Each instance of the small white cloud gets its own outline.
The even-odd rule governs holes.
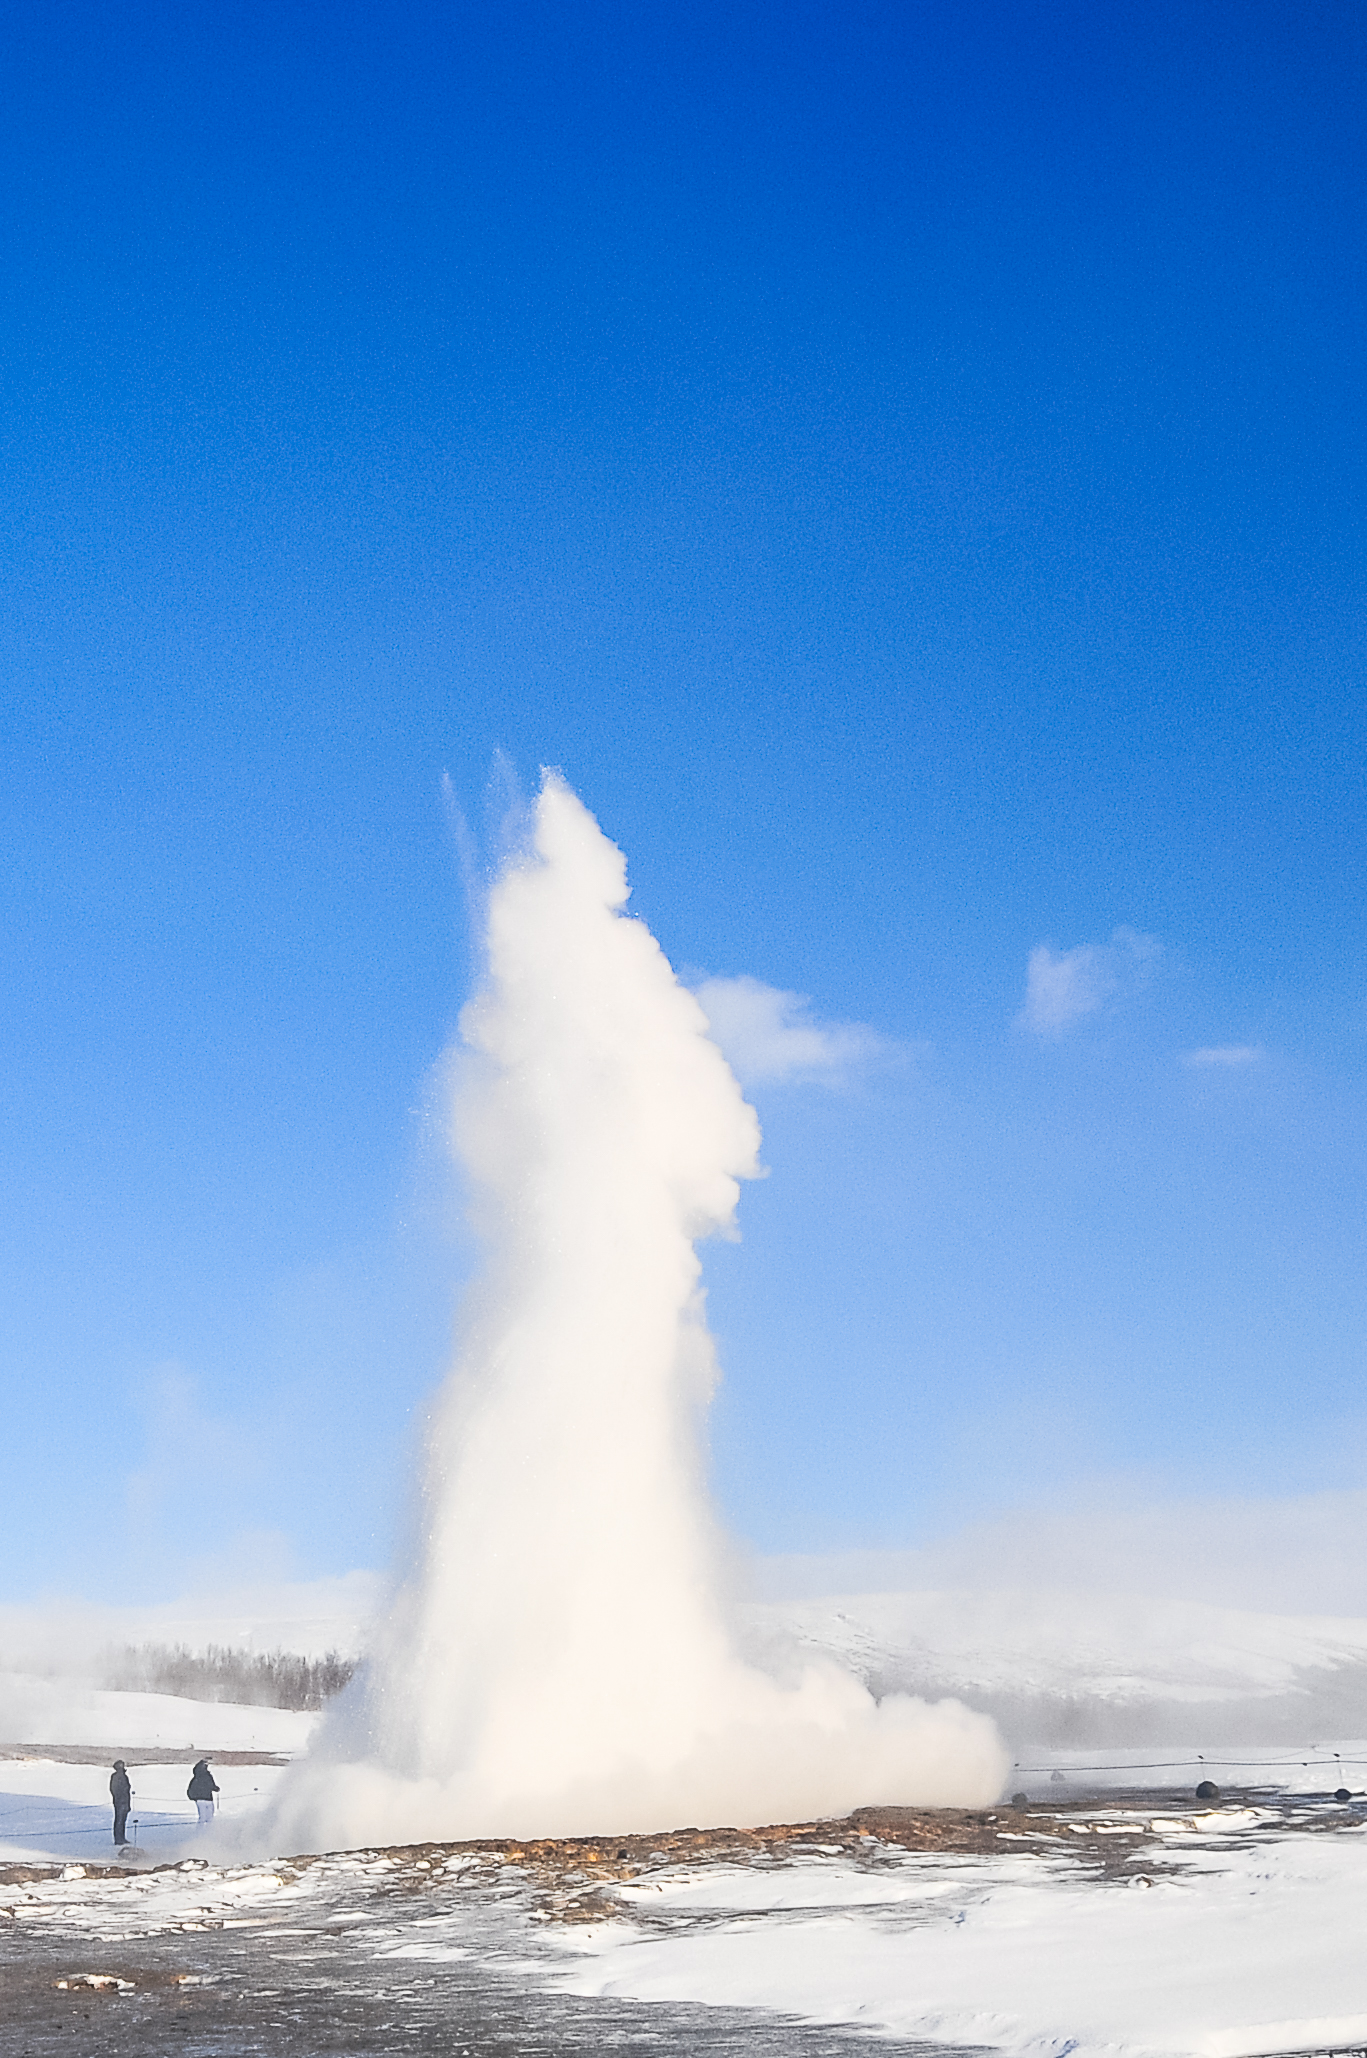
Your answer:
[[[1201,1048],[1182,1054],[1180,1062],[1189,1067],[1245,1067],[1259,1063],[1265,1054],[1261,1046],[1236,1045]]]
[[[714,1037],[739,1077],[746,1081],[807,1079],[839,1084],[855,1066],[894,1050],[892,1043],[864,1025],[847,1023],[822,1024],[810,1019],[808,997],[774,988],[745,975],[734,978],[708,978],[694,989]]]
[[[1078,1018],[1100,1007],[1112,989],[1099,947],[1083,945],[1066,952],[1056,952],[1047,945],[1039,945],[1029,955],[1026,1000],[1017,1021],[1018,1025],[1043,1033],[1060,1030]]]
[[[1112,999],[1126,996],[1141,989],[1162,949],[1158,940],[1126,927],[1116,928],[1108,945],[1082,945],[1060,952],[1043,943],[1029,954],[1025,1002],[1015,1024],[1039,1034],[1059,1033],[1081,1017],[1096,1012]]]

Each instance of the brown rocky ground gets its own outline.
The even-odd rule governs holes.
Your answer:
[[[817,1853],[872,1865],[905,1852],[1062,1856],[1110,1872],[1127,1863],[1135,1851],[1154,1840],[1149,1825],[1155,1814],[1176,1820],[1254,1805],[1300,1830],[1329,1830],[1360,1815],[1321,1796],[1283,1796],[1227,1790],[1219,1803],[1194,1803],[1188,1790],[1110,1790],[1087,1801],[1075,1795],[988,1810],[867,1805],[846,1817],[750,1828],[725,1827],[569,1838],[445,1840],[383,1848],[412,1892],[434,1883],[441,1867],[454,1857],[470,1859],[473,1877],[514,1868],[532,1883],[547,1912],[562,1920],[596,1920],[613,1911],[610,1889],[662,1866],[748,1862],[771,1865]],[[55,1877],[60,1867],[25,1864],[0,1867],[0,1886]],[[85,1867],[87,1873],[116,1878],[166,1869],[145,1863]],[[295,1855],[283,1868],[297,1874],[332,1853]],[[216,1762],[273,1762],[259,1756],[218,1754]]]

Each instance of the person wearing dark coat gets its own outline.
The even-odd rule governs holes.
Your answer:
[[[207,1758],[195,1762],[190,1782],[187,1788],[187,1796],[196,1803],[200,1825],[205,1826],[212,1822],[214,1811],[214,1795],[220,1791],[209,1770]]]
[[[124,1760],[115,1760],[109,1784],[114,1813],[113,1838],[116,1847],[123,1848],[127,1845],[126,1825],[131,1803],[131,1787]]]

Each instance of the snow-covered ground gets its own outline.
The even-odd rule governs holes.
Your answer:
[[[304,1748],[318,1716],[275,1708],[193,1700],[171,1695],[101,1689],[76,1681],[45,1679],[17,1673],[0,1673],[0,1745],[23,1744],[147,1748],[166,1745],[178,1750],[229,1749],[291,1754]]]
[[[169,1857],[197,1830],[197,1812],[185,1792],[194,1755],[209,1754],[220,1789],[218,1805],[226,1820],[238,1821],[265,1805],[283,1768],[267,1764],[236,1765],[214,1760],[217,1751],[288,1758],[304,1750],[318,1715],[262,1707],[200,1702],[147,1693],[121,1693],[0,1674],[0,1709],[32,1716],[19,1733],[31,1745],[11,1744],[0,1755],[0,1864],[28,1860],[112,1860],[112,1810],[108,1789],[114,1756],[168,1750],[166,1760],[130,1764],[136,1842],[149,1860]],[[103,1752],[103,1763],[71,1762],[83,1749]]]
[[[1178,1744],[1214,1751],[1220,1745],[1306,1745],[1329,1734],[1357,1731],[1367,1704],[1367,1618],[1272,1614],[1181,1600],[1059,1591],[971,1589],[849,1595],[748,1604],[740,1615],[754,1654],[782,1667],[816,1651],[836,1658],[878,1691],[957,1696],[995,1716],[1018,1757],[1036,1755],[1038,1747],[1071,1745],[1094,1754],[1105,1745]]]
[[[130,1765],[138,1843],[150,1860],[174,1854],[197,1829],[196,1811],[185,1795],[192,1756],[226,1751],[290,1757],[303,1751],[319,1717],[309,1713],[107,1689],[95,1683],[108,1653],[129,1644],[182,1644],[195,1650],[213,1644],[256,1652],[284,1648],[313,1658],[332,1648],[354,1655],[383,1584],[375,1574],[358,1572],[340,1578],[267,1587],[144,1607],[101,1607],[70,1600],[0,1609],[0,1860],[108,1860],[112,1853],[112,1816],[107,1781],[114,1756],[166,1749],[166,1761]],[[264,1805],[281,1773],[279,1767],[218,1765],[219,1807],[232,1820]],[[70,1762],[81,1749],[103,1752],[104,1764]]]
[[[963,1691],[978,1689],[1016,1694],[1047,1693],[1130,1704],[1157,1699],[1209,1703],[1285,1692],[1312,1674],[1367,1663],[1367,1618],[1284,1616],[1181,1601],[1014,1590],[949,1591],[862,1594],[751,1607],[746,1613],[755,1628],[840,1657],[865,1674],[923,1676]]]
[[[79,1866],[0,1889],[0,1914],[17,1938],[67,1939],[73,1964],[97,1942],[111,1964],[132,1939],[196,1940],[199,1966],[220,1935],[232,1979],[274,1984],[301,1955],[325,1992],[332,1959],[355,1981],[368,1961],[394,2012],[401,1966],[423,1975],[427,1991],[443,1968],[480,1955],[532,1990],[761,2010],[962,2051],[967,2047],[1044,2058],[1230,2058],[1339,2049],[1367,2042],[1367,1960],[1360,1945],[1367,1886],[1367,1830],[1351,1811],[1237,1806],[1196,1812],[1110,1809],[1020,1816],[1014,1845],[983,1856],[908,1850],[868,1837],[855,1850],[815,1845],[740,1862],[646,1862],[631,1875],[601,1880],[590,1922],[561,1922],[520,1850],[359,1853],[298,1866],[186,1864],[129,1878],[98,1877]],[[1095,1858],[1109,1833],[1126,1840],[1117,1864]],[[569,1893],[593,1868],[564,1874]]]
[[[115,1862],[109,1782],[110,1766],[66,1763],[48,1758],[0,1759],[0,1864],[65,1861],[110,1864]],[[184,1760],[129,1766],[134,1796],[129,1828],[144,1862],[165,1862],[193,1849],[199,1838],[197,1811],[185,1795],[191,1766]],[[267,1803],[282,1768],[268,1765],[226,1765],[212,1760],[212,1769],[220,1788],[218,1806],[223,1822],[240,1823]],[[231,1709],[233,1715],[261,1712]]]
[[[1014,1746],[1011,1784],[1050,1808],[1003,1830],[991,1853],[917,1851],[876,1843],[739,1862],[653,1863],[595,1887],[595,1919],[561,1922],[516,1856],[365,1854],[295,1868],[229,1864],[185,1797],[187,1751],[293,1755],[305,1748],[316,1716],[109,1691],[50,1673],[0,1674],[0,1742],[49,1750],[0,1758],[0,1863],[56,1863],[59,1871],[0,1891],[13,1932],[103,1939],[232,1933],[345,1935],[347,1951],[432,1967],[491,1950],[532,1987],[583,1996],[775,2010],[880,2036],[1044,2058],[1247,2058],[1367,2045],[1367,1799],[1335,1808],[1326,1792],[1367,1789],[1367,1622],[1105,1596],[938,1591],[752,1603],[747,1634],[780,1665],[815,1649],[835,1654],[877,1686],[955,1692],[998,1713]],[[142,1855],[130,1880],[93,1871],[112,1858],[107,1765],[67,1762],[82,1747],[168,1753],[131,1771]],[[279,1767],[217,1764],[224,1825],[243,1826],[268,1802]],[[237,1635],[209,1608],[219,1638],[262,1650],[289,1644],[284,1622],[239,1609]],[[1143,1841],[1106,1867],[1094,1860],[1110,1824],[1142,1828]],[[337,1619],[302,1593],[289,1604],[329,1647]],[[1221,1806],[1195,1812],[1194,1784],[1206,1776],[1226,1791]],[[1125,1790],[1181,1789],[1138,1810]]]
[[[1361,1827],[1335,1835],[1259,1830],[1255,1810],[1168,1819],[1128,1875],[1103,1884],[1060,1859],[906,1856],[871,1876],[834,1857],[759,1875],[745,1868],[676,1874],[619,1890],[637,1922],[565,1934],[562,1946],[579,1960],[564,1981],[578,1993],[781,2008],[822,2023],[854,2023],[885,2034],[1020,2053],[1115,2058],[1163,2053],[1237,2058],[1367,2040],[1367,1966],[1362,1947],[1367,1835]]]

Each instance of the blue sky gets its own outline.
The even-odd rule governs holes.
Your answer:
[[[1363,811],[1363,22],[1349,7],[346,6],[31,8],[15,24],[4,67],[0,568],[6,841],[0,1369],[8,1466],[0,1523],[6,1592],[155,1595],[252,1562],[314,1574],[387,1558],[423,1399],[441,1373],[466,1248],[437,1137],[432,1069],[468,989],[471,960],[452,811],[486,833],[507,759],[524,785],[557,764],[628,855],[634,900],[677,966],[810,997],[809,1021],[866,1025],[839,1065],[752,1077],[772,1176],[743,1197],[744,1241],[707,1259],[726,1382],[714,1422],[716,1489],[735,1530],[770,1551],[907,1545],[1010,1508],[1084,1497],[1312,1494],[1367,1486],[1362,1393],[1367,1016]]]

